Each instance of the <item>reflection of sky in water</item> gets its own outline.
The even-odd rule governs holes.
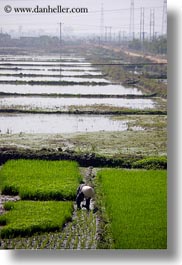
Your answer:
[[[35,61],[37,62],[31,61],[1,61],[0,64],[0,66],[3,66],[8,64],[9,67],[20,66],[18,65],[23,65],[28,66],[26,65],[32,66],[32,65],[36,67],[38,66],[38,67],[42,66],[42,65],[46,67],[47,66],[51,65],[52,67],[52,65],[58,67],[60,65],[70,66],[70,65],[72,66],[77,65],[75,66],[80,65],[82,66],[83,64],[83,67],[87,66],[91,66],[91,63],[87,62],[76,62],[70,61],[64,62],[66,61],[61,62],[47,61]]]
[[[27,133],[64,133],[87,132],[110,131],[124,131],[128,129],[127,121],[113,120],[109,116],[83,115],[60,115],[50,114],[52,115],[44,114],[15,114],[11,115],[0,115],[0,129],[1,133],[18,133],[22,132]]]
[[[51,54],[51,55],[40,55],[32,56],[26,55],[20,56],[22,55],[17,55],[11,56],[13,55],[0,55],[0,60],[13,61],[11,62],[20,61],[28,61],[32,62],[39,61],[52,61],[56,60],[56,61],[61,59],[62,60],[71,61],[75,60],[77,61],[84,62],[85,60],[85,58],[76,56],[75,58],[74,54],[72,55],[67,56],[62,54],[60,58],[60,54],[56,55]]]
[[[90,78],[72,77],[40,77],[18,77],[10,76],[6,77],[4,76],[0,76],[0,80],[19,81],[51,81],[62,81],[79,82],[104,82],[108,83],[111,82],[103,78]]]
[[[148,99],[137,99],[115,98],[52,98],[32,97],[12,97],[8,98],[0,98],[0,105],[3,107],[22,107],[26,109],[38,108],[45,109],[63,109],[64,107],[68,107],[72,105],[80,106],[93,105],[97,104],[100,105],[106,105],[118,107],[123,107],[135,109],[139,109],[152,108],[154,107],[154,104],[152,100]]]
[[[71,85],[63,86],[33,85],[18,85],[4,84],[0,86],[0,92],[25,94],[25,96],[19,97],[0,97],[0,104],[2,108],[10,108],[33,109],[37,108],[47,110],[57,110],[65,109],[72,105],[79,106],[93,105],[97,104],[101,105],[141,109],[154,107],[154,102],[149,99],[100,98],[48,98],[41,97],[41,93],[48,94],[52,93],[63,94],[80,94],[84,95],[89,94],[122,95],[131,94],[140,95],[143,93],[136,88],[127,88],[121,85],[116,85],[110,84],[105,86]],[[127,121],[119,120],[112,120],[110,116],[86,115],[68,115],[64,114],[60,115],[52,114],[16,114],[10,115],[4,114],[0,116],[0,133],[18,133],[22,132],[29,133],[64,133],[87,132],[112,131],[124,131],[128,129]],[[58,56],[38,56],[34,57],[26,56],[18,56],[12,57],[4,56],[8,63],[12,63],[12,66],[7,66],[5,61],[0,61],[0,67],[9,68],[9,70],[0,70],[0,73],[10,73],[59,75],[60,72],[62,75],[102,75],[98,70],[89,63],[85,63],[84,58],[70,57],[64,56],[61,58],[68,61],[61,62],[63,71],[60,71],[59,62],[55,62]],[[60,77],[24,77],[20,78],[8,76],[0,76],[0,80],[60,80]],[[92,81],[97,82],[106,81],[105,78],[96,78],[62,77],[61,80],[70,81]],[[35,94],[40,94],[40,97],[26,97],[26,94]],[[18,70],[12,70],[16,67],[23,68]],[[76,65],[72,60],[77,60]],[[26,61],[20,61],[22,57]],[[47,65],[42,66],[41,64]],[[32,61],[32,59],[37,61]]]
[[[54,70],[58,70],[59,71],[61,66],[61,68],[61,69],[66,70],[71,70],[76,71],[74,70],[90,71],[97,70],[94,68],[89,64],[86,64],[84,67],[83,63],[77,63],[77,66],[72,63],[63,63],[62,62],[60,67],[59,65],[60,63],[54,64],[53,65],[51,61],[50,63],[46,62],[44,63],[40,62],[40,64],[33,65],[33,63],[30,63],[24,62],[24,64],[20,63],[22,64],[18,63],[9,65],[8,66],[9,62],[5,62],[7,63],[2,63],[1,62],[0,67],[7,68],[7,67],[11,69],[12,68],[18,67],[19,68],[29,69],[31,68],[39,70],[45,68],[45,69],[48,68],[47,71],[50,67]]]
[[[30,68],[27,70],[23,69],[18,70],[8,69],[10,70],[3,69],[2,70],[0,66],[0,74],[22,74],[45,75],[60,75],[60,71],[61,72],[62,77],[63,76],[67,76],[65,75],[74,76],[91,75],[102,75],[102,73],[98,71],[79,71],[81,70],[75,71],[70,71],[70,69],[64,70],[66,71],[61,71],[59,70],[61,69],[56,69],[56,71],[52,71],[51,69],[41,69],[37,70],[32,68]],[[4,76],[4,79],[8,79],[10,77]],[[33,70],[30,70],[31,69]]]
[[[140,95],[143,93],[140,91],[136,88],[127,88],[121,85],[111,85],[102,86],[97,85],[95,86],[89,85],[91,86],[85,85],[77,85],[55,86],[51,86],[43,85],[45,86],[39,85],[40,86],[34,85],[35,86],[27,85],[18,85],[4,84],[0,86],[0,92],[15,93],[22,93],[29,94],[34,93],[38,94],[45,93],[51,94],[49,93],[68,94],[84,94],[82,95],[89,94],[96,94],[117,95],[122,95],[131,94]]]

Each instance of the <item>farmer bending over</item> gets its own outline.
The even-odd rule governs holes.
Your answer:
[[[91,187],[85,184],[81,184],[78,188],[77,190],[77,194],[76,198],[77,208],[80,209],[81,209],[81,202],[85,200],[83,199],[86,199],[86,205],[82,205],[82,207],[85,207],[88,211],[90,206],[90,201],[91,199],[94,195],[94,189]]]

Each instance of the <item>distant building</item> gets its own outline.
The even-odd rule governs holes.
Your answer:
[[[5,33],[0,33],[0,46],[10,46],[11,44],[11,36],[9,34]]]

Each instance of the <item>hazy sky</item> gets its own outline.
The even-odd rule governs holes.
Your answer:
[[[130,15],[130,9],[131,1],[129,0],[77,0],[30,0],[1,0],[0,5],[0,10],[1,24],[0,26],[4,32],[12,30],[19,32],[32,31],[38,31],[44,33],[50,33],[58,35],[59,31],[59,23],[63,22],[63,33],[66,34],[71,30],[75,33],[80,33],[85,34],[89,32],[99,34],[101,26],[101,8],[102,2],[104,11],[103,22],[104,27],[112,27],[112,33],[120,32],[118,31],[129,33]],[[155,32],[161,32],[162,26],[163,0],[134,0],[135,11],[134,14],[135,26],[134,28],[136,33],[139,32],[140,26],[140,8],[145,7],[145,31],[149,33],[150,23],[150,9],[154,7],[155,17]],[[41,9],[50,5],[52,9],[58,5],[63,7],[74,8],[88,8],[88,13],[82,14],[65,14],[43,13],[45,14],[37,13],[14,13],[13,8],[18,7],[30,7],[34,8],[38,5]],[[12,6],[12,12],[6,13],[4,10],[5,5]]]

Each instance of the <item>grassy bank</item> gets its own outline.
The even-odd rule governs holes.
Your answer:
[[[97,187],[103,194],[104,201],[103,205],[111,223],[111,229],[114,241],[114,248],[123,249],[166,249],[167,245],[167,203],[166,198],[167,194],[166,179],[166,171],[155,171],[127,170],[109,169],[98,172],[98,177],[101,188]]]
[[[132,98],[153,98],[157,95],[155,94],[148,94],[142,95],[128,94],[121,95],[103,94],[69,94],[63,93],[65,94],[51,93],[40,93],[42,94],[34,93],[16,93],[0,92],[0,97],[19,97],[23,96],[30,97],[50,97],[71,98]]]
[[[147,157],[142,156],[142,154],[132,154],[134,155],[129,154],[112,156],[113,157],[99,155],[94,153],[83,153],[71,151],[58,151],[47,149],[38,150],[34,151],[35,150],[21,149],[13,149],[1,148],[0,159],[2,165],[9,160],[29,159],[42,160],[49,160],[54,161],[65,160],[78,161],[79,165],[85,167],[89,166],[100,167],[116,167],[131,168],[135,167],[141,168],[141,163],[143,168],[150,169],[150,168],[159,169],[167,169],[167,157],[165,156],[162,157],[160,156],[153,157],[147,161]],[[55,189],[55,193],[47,194],[46,197],[49,196],[60,199],[64,196],[73,198],[76,192],[72,190],[69,195],[64,193],[61,189],[58,192],[58,188],[61,184],[59,182],[59,186]],[[16,195],[19,191],[19,189],[12,190],[11,185],[11,180],[8,181],[9,185],[7,189],[5,186],[4,191],[5,193],[10,192]],[[34,194],[35,191],[30,192],[30,195],[26,194],[22,191],[22,195],[27,198],[31,198],[28,196],[38,196],[44,198],[39,189],[39,195]],[[0,175],[3,179],[3,172]],[[142,163],[143,158],[146,162]],[[74,182],[78,184],[77,180]],[[49,178],[48,181],[52,181]],[[36,185],[36,181],[34,184]]]
[[[135,109],[123,108],[106,106],[102,105],[98,105],[94,104],[96,105],[76,106],[72,106],[68,107],[68,110],[54,110],[34,109],[30,109],[12,108],[13,107],[7,108],[2,108],[0,109],[0,113],[21,113],[42,114],[74,114],[79,115],[77,114],[84,115],[90,114],[95,115],[167,115],[167,111],[165,110],[159,110],[143,109],[145,110]]]
[[[135,84],[144,94],[153,93],[160,97],[165,98],[167,97],[167,85],[159,80],[159,78],[155,79],[156,78],[151,78],[151,72],[154,77],[156,76],[154,75],[167,76],[167,65],[152,65],[150,60],[145,57],[138,57],[130,56],[129,53],[127,54],[120,49],[112,49],[105,47],[95,47],[90,51],[91,55],[88,55],[88,59],[94,64],[101,64],[98,67],[102,73],[106,75],[114,82],[120,82],[124,84]],[[112,63],[111,64],[116,62],[123,63],[129,63],[126,66],[122,65],[103,65],[107,63]],[[135,70],[137,65],[137,71]],[[142,67],[142,63],[144,64]]]

